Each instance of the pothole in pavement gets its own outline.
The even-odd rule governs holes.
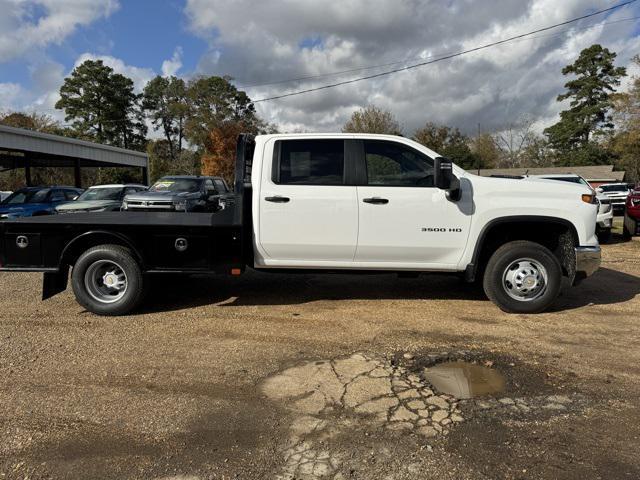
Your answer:
[[[284,466],[276,478],[282,480],[326,478],[343,479],[340,468],[348,453],[332,447],[339,443],[330,440],[360,429],[385,431],[392,435],[412,435],[427,442],[432,442],[447,435],[458,424],[474,416],[491,415],[530,415],[542,412],[549,415],[563,413],[580,408],[584,401],[580,395],[546,395],[519,397],[497,397],[485,395],[502,391],[505,382],[496,370],[469,363],[470,352],[462,352],[453,355],[448,353],[431,355],[416,360],[409,354],[401,355],[389,360],[364,353],[356,353],[347,357],[317,361],[309,361],[287,369],[265,380],[261,386],[262,393],[272,400],[280,402],[294,414],[287,443],[283,447]]]

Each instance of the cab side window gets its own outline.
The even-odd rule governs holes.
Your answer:
[[[425,155],[405,145],[393,142],[373,140],[364,140],[368,186],[433,187],[434,181],[433,160]]]
[[[290,185],[344,185],[344,165],[344,141],[332,139],[321,140],[290,140],[280,141],[275,150],[280,154],[274,163],[273,176],[274,183]]]
[[[209,195],[214,195],[216,194],[216,190],[213,183],[211,179],[206,179],[205,182],[205,190],[208,196]]]

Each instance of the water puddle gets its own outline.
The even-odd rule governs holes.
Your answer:
[[[498,393],[504,390],[505,386],[505,382],[504,378],[500,373],[493,369],[462,361],[454,361],[439,364],[433,367],[424,369],[424,377],[440,392],[452,395],[460,399],[465,399]]]

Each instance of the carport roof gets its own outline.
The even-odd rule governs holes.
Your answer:
[[[47,166],[64,166],[78,160],[82,166],[113,166],[148,167],[148,157],[145,153],[104,145],[76,139],[0,125],[0,166],[14,166],[22,160],[28,158],[32,166],[42,165]]]

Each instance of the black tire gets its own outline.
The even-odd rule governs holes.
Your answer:
[[[100,245],[85,251],[78,259],[73,267],[72,274],[72,287],[78,303],[91,312],[99,315],[110,316],[125,315],[138,306],[143,297],[144,289],[144,280],[140,266],[128,249],[118,245]],[[124,274],[125,282],[124,292],[100,302],[99,295],[90,291],[97,288],[91,286],[92,271],[99,275],[99,265],[105,265],[101,268],[109,269],[109,265],[114,265],[118,272]],[[111,293],[112,291],[103,283],[102,289]]]
[[[597,236],[600,243],[606,243],[610,241],[612,234],[612,233],[611,229],[605,229],[598,232]]]
[[[628,229],[626,225],[626,222],[623,222],[623,233],[622,235],[624,240],[629,240],[632,238],[632,234]]]
[[[513,241],[499,247],[491,257],[486,267],[483,279],[483,287],[488,298],[492,301],[502,310],[508,313],[539,313],[548,308],[556,299],[560,291],[562,283],[562,269],[558,260],[549,249],[537,243],[528,241]],[[518,260],[529,259],[543,267],[547,275],[546,281],[538,296],[527,300],[521,299],[516,299],[509,295],[504,276],[509,271],[517,271],[517,268],[510,269]]]

